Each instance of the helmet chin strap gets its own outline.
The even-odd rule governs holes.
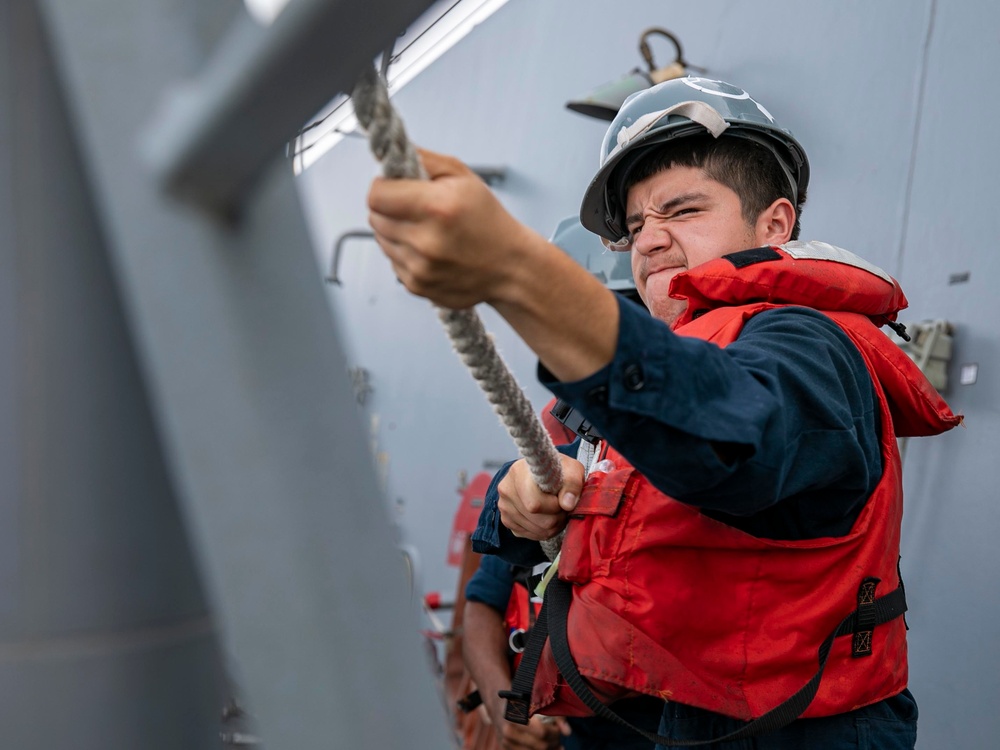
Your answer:
[[[604,158],[604,164],[608,161],[638,136],[646,131],[663,118],[672,115],[682,116],[703,126],[713,137],[717,138],[729,127],[729,123],[710,105],[702,101],[692,100],[678,103],[666,109],[645,114],[640,117],[631,125],[620,130],[617,135],[617,146]]]

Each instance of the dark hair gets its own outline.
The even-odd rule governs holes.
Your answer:
[[[797,239],[800,231],[800,217],[806,198],[804,191],[799,195],[797,205],[793,198],[791,185],[776,158],[767,148],[753,141],[740,137],[722,135],[719,139],[706,134],[653,146],[623,168],[619,194],[622,200],[632,186],[673,166],[699,167],[712,179],[733,190],[740,199],[742,216],[748,224],[754,224],[761,213],[776,200],[783,197],[792,202],[795,208],[795,221],[790,239]]]

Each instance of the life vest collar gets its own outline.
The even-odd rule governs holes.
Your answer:
[[[761,302],[784,305],[802,305],[823,311],[848,311],[866,315],[879,325],[894,321],[898,312],[909,305],[898,283],[886,272],[847,250],[822,242],[797,242],[761,247],[729,254],[677,275],[671,282],[669,293],[672,298],[688,301],[688,307],[673,327],[684,325],[706,310],[728,305]]]

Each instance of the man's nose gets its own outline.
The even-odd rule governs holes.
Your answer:
[[[668,249],[672,243],[672,238],[669,231],[659,222],[646,222],[642,230],[634,237],[633,244],[633,249],[641,254],[646,255],[662,250]]]

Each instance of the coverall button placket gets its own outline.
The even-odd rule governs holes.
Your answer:
[[[643,389],[645,385],[645,378],[643,369],[641,365],[637,363],[633,363],[626,366],[623,371],[623,383],[626,389],[630,391],[635,392]]]

